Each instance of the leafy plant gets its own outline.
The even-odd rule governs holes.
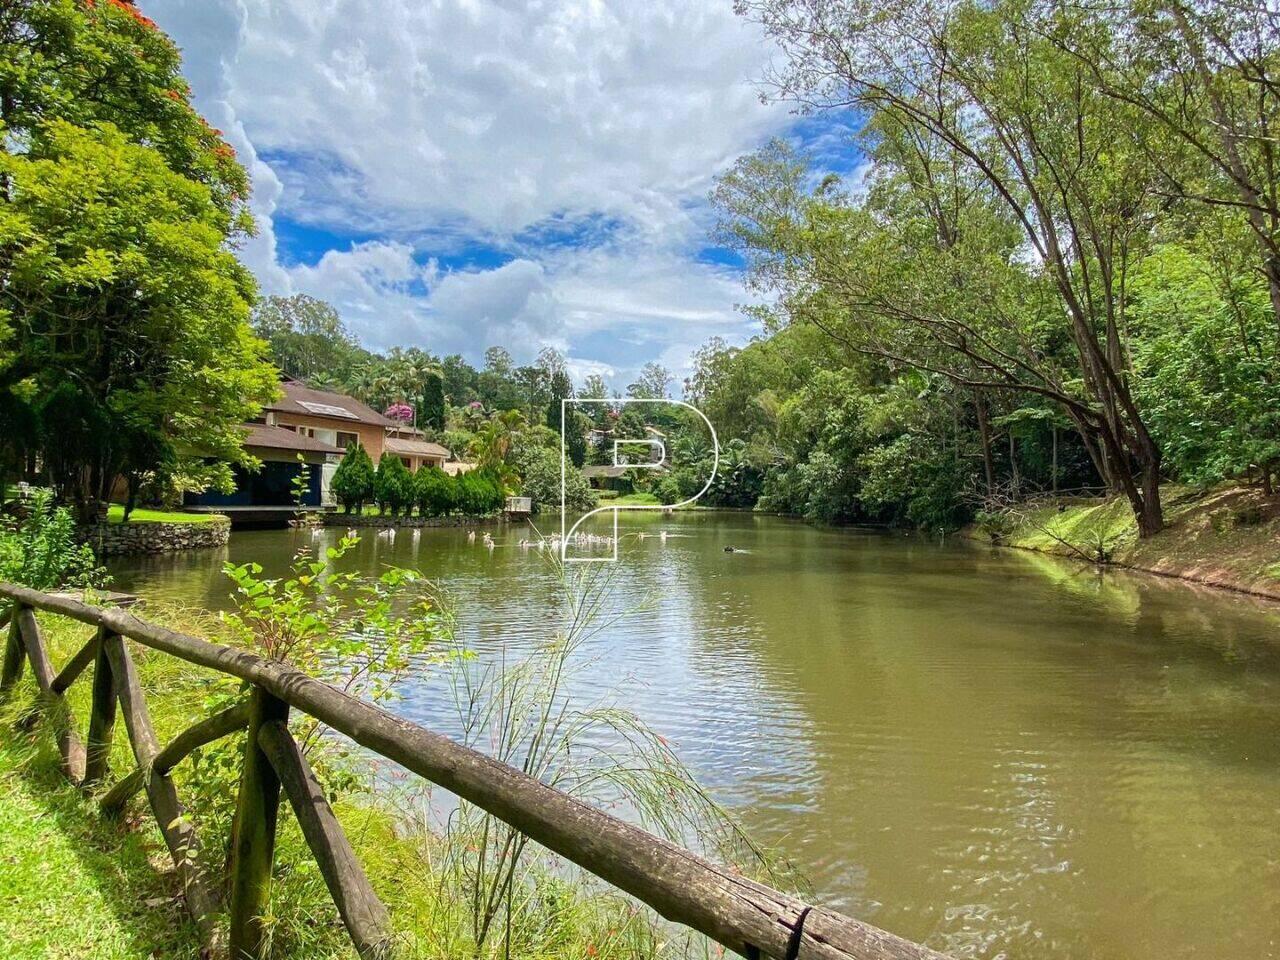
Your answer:
[[[354,442],[349,446],[332,479],[331,486],[335,496],[342,505],[345,513],[350,513],[354,510],[358,514],[363,511],[364,504],[374,498],[375,472],[371,459],[362,446]]]
[[[263,578],[259,563],[225,564],[224,571],[234,584],[236,611],[222,615],[224,621],[243,644],[318,679],[335,684],[349,694],[378,702],[392,698],[394,684],[413,662],[450,634],[450,621],[427,583],[411,570],[391,566],[375,578],[336,570],[337,563],[360,542],[358,537],[345,537],[319,559],[304,549],[295,555],[287,578]]]
[[[75,519],[67,508],[54,506],[51,491],[37,490],[28,503],[28,515],[19,522],[6,516],[0,523],[0,579],[39,590],[47,590],[63,587],[101,587],[108,581],[104,568],[100,567],[90,546],[77,540]]]
[[[413,477],[401,458],[389,452],[385,452],[380,459],[374,481],[374,495],[382,511],[394,514],[410,511],[416,498]]]

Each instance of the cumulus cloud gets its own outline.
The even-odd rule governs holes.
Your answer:
[[[745,295],[735,271],[697,259],[706,224],[705,195],[716,172],[790,122],[780,109],[760,105],[753,83],[769,51],[751,26],[733,17],[729,4],[699,0],[490,2],[391,0],[142,0],[141,6],[181,44],[198,105],[228,136],[253,175],[260,232],[241,252],[268,292],[304,291],[332,301],[370,348],[407,344],[477,357],[488,343],[503,343],[524,359],[549,343],[573,356],[574,369],[622,379],[656,356],[671,362],[714,333],[741,340],[750,329],[734,307]],[[339,243],[298,263],[281,257],[275,229],[284,220],[367,241]],[[500,267],[442,270],[435,259],[480,246],[499,253]]]

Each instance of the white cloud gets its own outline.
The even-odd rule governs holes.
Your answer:
[[[672,366],[713,332],[741,340],[750,328],[733,306],[746,295],[734,271],[697,261],[692,252],[704,241],[706,193],[716,172],[790,122],[779,109],[760,105],[753,85],[768,51],[752,27],[733,17],[730,3],[683,0],[608,3],[601,0],[433,0],[142,0],[141,6],[181,44],[198,106],[229,138],[252,173],[260,232],[241,252],[268,292],[303,291],[331,300],[368,346],[378,349],[406,343],[477,358],[487,344],[503,343],[523,360],[548,343],[574,356],[575,374],[600,371],[621,384],[646,361],[660,356]],[[309,265],[281,264],[274,227],[277,218],[378,238],[325,253]],[[514,258],[494,269],[441,271],[427,259],[479,244],[507,250]]]
[[[441,227],[508,236],[554,215],[614,214],[641,223],[667,224],[682,221],[681,199],[704,192],[716,169],[778,125],[780,110],[761,106],[751,79],[759,75],[766,49],[753,29],[732,15],[730,4],[697,0],[494,2],[420,2],[413,0],[278,1],[240,4],[244,19],[239,47],[228,64],[231,103],[262,151],[291,158],[281,171],[298,214],[365,228],[432,231]]]

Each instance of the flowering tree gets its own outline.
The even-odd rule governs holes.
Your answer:
[[[384,416],[390,419],[403,423],[411,423],[414,417],[414,411],[412,407],[404,403],[395,403],[384,409]]]

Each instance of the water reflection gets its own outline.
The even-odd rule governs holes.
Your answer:
[[[866,532],[822,530],[775,518],[697,513],[623,518],[623,533],[669,531],[669,538],[627,539],[612,583],[607,614],[620,619],[594,640],[575,695],[594,700],[606,689],[679,745],[682,756],[758,836],[783,848],[809,875],[822,896],[885,927],[966,957],[1276,957],[1280,939],[1280,617],[1275,608],[1154,578],[1104,573],[1033,554]],[[501,528],[493,552],[468,543],[463,528],[364,540],[347,561],[370,571],[389,563],[411,565],[440,580],[455,599],[462,637],[484,655],[521,649],[548,635],[557,621],[559,579],[532,552],[516,546],[526,530]],[[314,541],[309,533],[237,533],[225,553],[147,559],[114,568],[121,587],[216,606],[226,604],[220,563],[253,559],[281,572],[294,548]],[[452,719],[438,677],[413,683],[396,709],[447,732]]]

